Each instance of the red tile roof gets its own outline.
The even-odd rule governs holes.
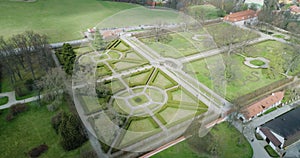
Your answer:
[[[296,13],[296,14],[300,13],[300,7],[299,7],[295,5],[291,6],[290,7],[291,12]]]
[[[225,22],[226,21],[235,22],[245,20],[250,18],[257,17],[257,15],[256,11],[252,10],[244,10],[246,11],[242,11],[230,14],[224,17]]]
[[[276,103],[282,100],[284,96],[284,92],[275,92],[277,93],[272,93],[272,95],[268,96],[268,97],[261,100],[249,106],[248,106],[241,111],[241,112],[248,121],[250,118],[255,116],[264,110],[267,109]]]
[[[278,147],[279,146],[282,144],[277,138],[270,130],[271,129],[265,128],[267,127],[263,127],[259,129],[264,133],[264,134],[274,145]]]

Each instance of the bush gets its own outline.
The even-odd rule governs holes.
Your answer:
[[[23,112],[27,110],[27,108],[26,104],[19,103],[21,104],[16,104],[11,106],[10,109],[10,113],[14,116],[18,115],[18,114]]]
[[[61,122],[59,126],[59,130],[58,131],[61,136],[61,140],[60,143],[64,149],[64,150],[68,151],[73,150],[79,147],[85,142],[87,141],[87,138],[83,127],[82,126],[80,121],[79,118],[72,114],[68,114],[64,113],[62,115]]]
[[[38,157],[43,153],[48,150],[48,146],[45,144],[43,144],[30,150],[29,153],[28,153],[31,158],[37,158]]]
[[[10,121],[14,119],[16,115],[17,116],[20,112],[21,113],[27,110],[27,108],[26,104],[23,104],[19,103],[21,104],[16,104],[11,106],[10,109],[10,110],[6,117],[6,121]]]

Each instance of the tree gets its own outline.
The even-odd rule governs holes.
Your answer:
[[[73,150],[79,147],[85,142],[87,141],[87,138],[84,129],[81,124],[81,122],[79,119],[79,118],[72,114],[63,113],[61,118],[61,122],[59,126],[59,135],[61,136],[61,140],[60,142],[64,150],[68,151]]]
[[[67,78],[67,77],[64,72],[62,72],[60,68],[52,68],[52,69],[48,71],[48,73],[39,80],[37,82],[37,86],[40,91],[43,91],[43,100],[47,103],[51,103],[48,105],[48,109],[52,111],[56,109],[58,105],[60,105],[63,98],[63,92],[66,90],[65,81],[69,80]]]
[[[31,75],[33,80],[37,79],[36,73],[37,71],[37,67],[40,68],[38,71],[43,73],[43,71],[46,72],[54,65],[53,63],[51,51],[49,47],[48,40],[47,36],[38,34],[31,31],[26,31],[25,33],[19,34],[13,36],[7,40],[0,36],[0,56],[2,60],[0,61],[5,67],[6,72],[10,77],[12,85],[19,84],[23,84],[24,80],[24,75],[27,79],[28,70]],[[18,80],[21,83],[17,83]]]
[[[294,46],[294,50],[291,55],[285,54],[283,55],[284,63],[284,68],[286,76],[289,72],[292,72],[299,67],[300,63],[300,51],[298,47],[296,46]]]
[[[92,44],[93,44],[93,45],[96,49],[97,50],[99,51],[105,49],[105,48],[107,44],[107,42],[103,39],[102,35],[98,32],[95,32],[94,35],[94,40]]]
[[[63,63],[64,63],[63,67],[65,71],[68,75],[71,75],[73,71],[74,63],[76,58],[76,54],[73,49],[71,45],[68,43],[64,43],[61,50],[60,54],[62,55],[63,59]]]

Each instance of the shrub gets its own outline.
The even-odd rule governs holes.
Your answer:
[[[21,104],[16,104],[11,106],[10,109],[10,113],[14,116],[18,115],[18,114],[23,112],[27,110],[27,108],[26,104],[19,103]]]
[[[87,141],[87,138],[83,127],[82,126],[80,121],[79,118],[72,114],[68,114],[64,113],[62,115],[61,122],[59,126],[59,130],[58,131],[61,136],[61,141],[60,143],[64,149],[64,150],[68,151],[73,150],[79,147],[85,142]]]
[[[15,118],[15,116],[19,115],[18,114],[23,112],[27,110],[27,108],[26,104],[14,104],[16,105],[12,105],[10,108],[10,110],[6,117],[6,121],[10,121]]]
[[[45,144],[43,144],[30,150],[29,153],[28,153],[31,158],[37,158],[38,157],[43,153],[48,150],[48,146]]]

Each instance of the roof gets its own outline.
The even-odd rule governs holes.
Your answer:
[[[298,13],[300,13],[300,7],[299,7],[295,5],[291,6],[290,7],[291,12]]]
[[[267,109],[276,103],[282,100],[284,96],[284,92],[280,91],[281,92],[271,93],[273,94],[253,104],[248,106],[241,111],[241,112],[248,121],[250,118],[255,116],[260,113],[264,110]]]
[[[266,127],[268,128],[277,134],[285,138],[286,140],[284,146],[287,146],[291,144],[300,139],[300,108],[298,108],[296,109],[291,111],[280,116],[275,119],[268,122],[261,127]]]
[[[260,129],[269,140],[276,146],[280,146],[281,144],[281,143],[277,138],[270,130],[270,129],[266,127],[264,127],[260,128]]]
[[[252,10],[244,10],[246,11],[235,12],[237,13],[232,13],[224,17],[224,20],[228,21],[233,22],[244,20],[251,18],[258,16],[257,15],[256,11]]]

